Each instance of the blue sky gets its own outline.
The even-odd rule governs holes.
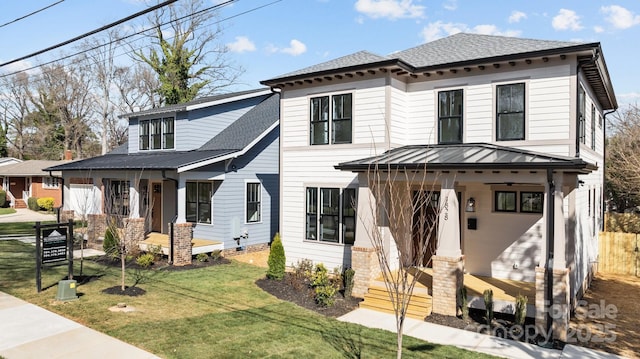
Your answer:
[[[608,67],[619,103],[624,104],[640,102],[640,84],[634,61],[640,51],[637,43],[640,39],[640,0],[536,1],[501,0],[495,1],[455,0],[239,0],[220,8],[220,20],[225,29],[221,41],[229,47],[231,60],[245,68],[241,81],[233,90],[243,90],[259,86],[259,81],[362,50],[366,50],[382,55],[405,49],[461,31],[549,40],[601,42]],[[11,60],[71,38],[146,8],[145,2],[138,0],[65,0],[40,13],[0,28],[2,43],[0,62]],[[0,15],[0,24],[4,23],[56,2],[55,0],[4,1]],[[21,63],[0,69],[6,71],[34,64],[36,60],[31,59],[26,63]],[[59,52],[40,55],[37,60],[46,61],[55,57]],[[224,2],[220,0],[206,0],[212,4]],[[132,27],[141,26],[139,21],[129,25]]]

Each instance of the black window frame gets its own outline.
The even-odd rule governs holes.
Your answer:
[[[539,214],[543,213],[544,207],[544,192],[536,191],[520,191],[519,200],[520,200],[519,207],[521,213],[539,213]],[[530,197],[538,197],[540,200],[539,208],[534,208],[533,206],[525,209],[525,204],[529,201],[526,201],[524,197],[527,195],[534,195]]]
[[[463,142],[463,122],[464,100],[464,94],[463,89],[455,89],[438,92],[438,144],[458,144]],[[452,120],[457,120],[457,138],[452,140],[443,140],[443,122]],[[454,103],[455,100],[459,93],[459,104]],[[458,113],[456,114],[452,114],[452,109],[457,109]],[[446,103],[446,106],[442,106]]]
[[[310,126],[310,132],[309,141],[310,145],[349,144],[353,142],[353,93],[338,93],[338,94],[318,96],[310,98],[309,112]],[[338,132],[338,129],[342,129],[347,132],[341,136],[342,132]]]
[[[309,241],[347,245],[353,245],[355,241],[356,225],[357,189],[352,187],[341,188],[337,187],[315,186],[306,186],[305,191],[305,239]]]
[[[160,117],[162,118],[145,119],[139,121],[139,150],[149,151],[164,150],[170,150],[175,149],[175,117]]]
[[[496,212],[517,213],[518,205],[517,191],[508,191],[496,190],[494,193],[494,209]],[[512,209],[501,208],[499,198],[501,194],[508,195],[513,195],[513,209],[511,210]]]
[[[260,182],[247,182],[245,188],[245,223],[260,223],[262,220],[261,212],[262,212],[261,204],[262,202],[262,186]],[[256,218],[252,218],[255,217],[251,214],[255,214]]]
[[[525,140],[526,134],[526,86],[525,82],[520,82],[516,83],[512,83],[508,84],[496,85],[496,141],[510,141]],[[511,116],[520,114],[521,127],[519,135],[510,137],[502,136],[501,131],[503,127],[503,122],[507,122],[507,116]],[[513,97],[513,88],[516,87],[522,87],[522,108],[518,110],[513,110],[512,106],[514,105]],[[501,95],[502,89],[511,88],[511,96],[509,97],[510,109],[501,111],[503,101]]]
[[[591,107],[591,147],[594,151],[596,147],[596,111],[595,106],[592,102]]]
[[[109,180],[109,189],[107,194],[105,211],[109,214],[125,217],[130,214],[130,180]]]
[[[580,143],[586,144],[586,93],[583,87],[579,85],[578,92],[578,107],[577,111],[578,119],[578,135]]]
[[[212,224],[213,214],[212,206],[213,186],[213,182],[209,181],[186,181],[185,188],[185,219],[187,222],[201,224]],[[195,205],[195,211],[193,214],[189,204]],[[195,197],[191,196],[193,190],[193,186],[195,186]],[[207,192],[207,188],[209,186],[208,195],[202,195]],[[202,220],[206,215],[208,213],[208,219]]]

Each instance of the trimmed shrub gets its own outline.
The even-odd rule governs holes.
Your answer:
[[[462,318],[466,321],[468,319],[469,315],[468,299],[467,295],[467,291],[466,287],[462,286],[458,291],[458,298],[457,298],[461,311]]]
[[[515,310],[514,317],[515,324],[520,325],[518,326],[523,326],[525,322],[528,298],[522,294],[518,294],[516,298],[516,305]]]
[[[0,208],[3,208],[7,206],[6,191],[1,189],[0,190]]]
[[[271,279],[282,280],[284,276],[285,272],[286,259],[284,250],[279,233],[276,233],[273,240],[271,244],[270,251],[268,259],[268,265],[267,278]]]
[[[142,254],[136,258],[136,262],[140,267],[145,268],[149,268],[152,264],[153,266],[155,258],[154,254],[150,253],[146,253]]]
[[[493,299],[493,294],[492,289],[488,289],[483,292],[484,305],[485,303],[486,318],[488,326],[491,327],[491,326],[493,319],[494,314],[493,307],[494,304]]]
[[[343,276],[344,294],[345,297],[351,297],[354,284],[354,282],[355,270],[351,268],[347,268],[344,272]]]
[[[200,253],[196,255],[196,260],[199,262],[208,262],[209,258],[209,256],[205,253]]]
[[[39,210],[39,206],[37,202],[37,198],[33,197],[29,197],[27,201],[27,205],[29,209],[33,211],[37,211]]]
[[[338,290],[335,284],[330,280],[329,276],[328,271],[322,263],[318,263],[315,267],[312,277],[312,281],[311,284],[314,288],[315,294],[315,299],[318,304],[326,307],[334,305],[334,298]]]
[[[222,255],[222,251],[220,250],[213,250],[210,255],[213,261],[215,261],[219,260],[223,257]]]
[[[49,212],[53,211],[53,209],[55,201],[53,197],[41,197],[43,198],[38,198],[36,202],[37,202],[38,207]]]
[[[103,244],[103,249],[106,254],[111,257],[116,258],[119,256],[118,251],[118,241],[117,234],[113,232],[111,228],[107,228],[105,232]]]

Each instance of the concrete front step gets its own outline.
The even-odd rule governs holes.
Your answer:
[[[360,303],[359,307],[394,314],[394,309],[387,291],[386,288],[378,286],[372,286],[364,297],[364,301]],[[420,320],[424,320],[425,317],[431,314],[432,306],[432,298],[428,294],[414,293],[411,297],[407,311],[406,316],[412,318]]]

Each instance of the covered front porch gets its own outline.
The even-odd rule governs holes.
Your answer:
[[[596,167],[578,158],[553,156],[517,149],[487,144],[449,145],[406,146],[386,152],[382,155],[340,164],[336,168],[355,172],[359,174],[358,209],[360,220],[356,229],[356,240],[352,249],[352,265],[364,286],[356,286],[353,291],[366,297],[370,286],[380,272],[377,253],[384,252],[392,267],[428,267],[420,273],[420,283],[431,290],[433,313],[456,316],[459,290],[466,286],[471,307],[484,308],[482,294],[487,288],[494,291],[494,310],[513,314],[518,293],[528,297],[528,313],[543,327],[553,322],[555,336],[561,338],[568,328],[570,306],[569,269],[566,251],[567,245],[572,239],[566,229],[565,208],[569,194],[578,186],[577,175],[591,172]],[[552,321],[548,316],[550,305],[561,310],[562,315]],[[371,240],[372,227],[385,238],[377,244]],[[416,205],[415,199],[424,196],[419,193],[438,194]],[[414,219],[405,223],[397,223],[404,218]],[[432,213],[421,218],[416,213]],[[416,233],[416,228],[432,232]]]
[[[151,232],[145,235],[145,239],[139,243],[139,248],[144,251],[149,251],[154,247],[160,247],[163,254],[165,255],[169,255],[171,246],[170,241],[170,235],[156,232]],[[196,255],[202,253],[209,253],[217,250],[224,251],[224,246],[223,242],[219,241],[194,238],[191,239],[192,255]]]

